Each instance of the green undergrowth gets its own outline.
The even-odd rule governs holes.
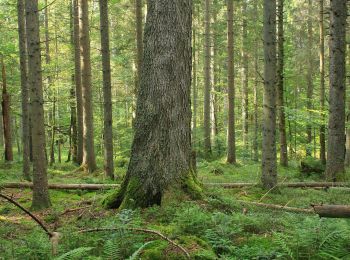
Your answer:
[[[281,210],[274,210],[243,204],[239,200],[286,205],[291,207],[310,208],[310,204],[350,204],[349,190],[341,189],[330,189],[324,190],[293,188],[280,188],[279,192],[267,193],[258,186],[236,189],[210,188],[203,186],[204,196],[196,202],[185,196],[180,202],[167,199],[163,205],[140,210],[105,210],[101,204],[109,191],[88,192],[79,190],[65,191],[51,190],[50,194],[53,208],[35,213],[48,225],[50,229],[61,233],[57,256],[52,256],[50,243],[44,231],[18,209],[4,201],[0,201],[0,259],[179,259],[186,259],[180,249],[154,234],[133,231],[129,228],[142,228],[158,231],[186,249],[193,259],[350,259],[350,219],[328,219],[309,214],[292,213]],[[232,166],[226,164],[224,160],[210,162],[200,161],[198,165],[198,178],[204,182],[259,182],[259,163],[247,162]],[[76,167],[63,162],[50,168],[49,173],[50,182],[73,183],[107,183],[112,182],[104,177],[102,172],[90,175],[75,171]],[[298,163],[292,162],[290,168],[279,168],[279,181],[318,181],[317,176],[300,176]],[[0,165],[0,182],[19,181],[21,166],[18,162],[8,166]],[[4,191],[26,207],[30,208],[31,198],[31,190],[10,189]],[[78,233],[78,231],[92,228],[110,228],[114,230],[85,233]],[[120,180],[126,170],[127,164],[116,168]]]

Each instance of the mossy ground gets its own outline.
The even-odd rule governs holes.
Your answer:
[[[56,230],[63,235],[59,245],[59,255],[80,247],[80,255],[72,259],[126,259],[148,241],[155,241],[145,246],[138,255],[142,259],[185,259],[183,254],[175,247],[153,235],[128,231],[125,227],[141,227],[159,231],[183,246],[189,251],[192,259],[350,259],[350,220],[342,219],[321,219],[316,216],[264,209],[240,204],[237,200],[259,201],[266,192],[258,187],[234,189],[209,188],[203,186],[204,196],[195,202],[188,196],[176,196],[181,199],[175,201],[168,197],[161,207],[157,206],[141,210],[106,210],[102,205],[103,200],[110,191],[89,192],[78,190],[65,191],[49,190],[53,208],[35,213],[49,225],[52,230]],[[34,222],[12,205],[1,200],[0,207],[0,259],[52,259],[50,243],[46,235]],[[311,204],[325,203],[336,204],[350,204],[350,190],[332,189],[327,190],[282,188],[279,193],[269,193],[261,202],[304,208],[308,208]],[[224,159],[210,162],[202,160],[198,161],[198,179],[203,182],[259,182],[260,163],[249,162],[236,166],[227,165]],[[74,183],[110,183],[101,170],[91,174],[74,171],[77,167],[68,163],[61,163],[49,168],[49,182]],[[279,168],[279,181],[319,181],[320,175],[300,176],[297,162],[291,162],[289,168]],[[0,165],[0,182],[21,180],[21,163],[14,163],[10,165]],[[31,203],[31,190],[7,189],[1,192],[9,194],[28,209]],[[79,230],[100,227],[119,228],[113,232],[77,233]],[[116,169],[119,182],[126,170],[126,163]]]

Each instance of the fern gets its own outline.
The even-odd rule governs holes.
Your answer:
[[[287,236],[283,236],[283,235],[279,233],[275,233],[275,242],[279,247],[282,251],[281,253],[282,253],[290,259],[295,259],[293,252],[293,251],[289,246],[285,240],[289,238]]]
[[[146,247],[152,243],[156,242],[154,241],[150,241],[145,243],[135,251],[128,259],[129,260],[137,260],[138,255],[140,254],[142,250],[146,248]]]
[[[347,240],[348,234],[348,232],[342,231],[343,230],[339,231],[335,230],[337,231],[330,232],[322,241],[319,246],[319,250],[318,254],[321,258],[322,256],[326,259],[332,258],[333,259],[341,259],[337,257],[342,257],[346,256],[350,254],[345,244]]]
[[[57,260],[67,260],[82,259],[87,253],[93,249],[93,247],[81,247],[74,249],[54,259]]]
[[[112,260],[117,259],[122,259],[122,258],[120,250],[119,245],[112,240],[107,240],[107,241],[104,245],[103,253],[104,259]]]

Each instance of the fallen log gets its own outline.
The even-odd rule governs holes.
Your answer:
[[[269,204],[259,202],[245,201],[241,200],[237,200],[237,202],[244,204],[256,206],[258,206],[271,209],[285,210],[286,211],[300,213],[313,214],[315,213],[314,210],[310,209],[306,209],[293,207],[285,206],[281,205]]]
[[[350,183],[344,182],[294,182],[292,183],[280,183],[276,186],[278,187],[282,187],[299,188],[321,188],[342,187],[350,187]],[[205,183],[205,185],[209,186],[227,188],[227,189],[238,188],[248,187],[259,186],[259,183]]]
[[[350,205],[312,205],[313,209],[317,215],[318,214],[320,217],[335,218],[350,218]]]
[[[75,190],[73,189],[90,190],[99,190],[112,189],[120,187],[120,184],[67,184],[49,183],[48,188],[50,189]],[[281,183],[276,186],[279,187],[302,188],[335,188],[344,187],[342,188],[350,187],[350,183],[342,182],[295,182],[293,183]],[[260,183],[204,183],[205,186],[214,187],[220,187],[228,189],[248,187],[258,186]],[[0,184],[0,188],[32,188],[33,184],[29,182],[12,182]]]
[[[63,184],[52,183],[48,184],[48,189],[55,189],[72,190],[76,189],[87,190],[96,190],[111,189],[120,187],[120,185],[118,184]],[[16,183],[12,182],[14,183],[6,183],[0,184],[0,188],[32,188],[33,184],[29,182],[24,182]]]

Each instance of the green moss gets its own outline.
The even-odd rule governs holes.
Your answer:
[[[194,174],[194,173],[191,172],[185,180],[184,179],[183,187],[185,191],[191,198],[196,200],[204,198],[203,197],[203,190],[200,184]]]
[[[164,259],[164,250],[168,247],[168,243],[164,241],[157,241],[151,245],[146,249],[144,251],[142,254],[142,259],[149,260],[158,260]]]

